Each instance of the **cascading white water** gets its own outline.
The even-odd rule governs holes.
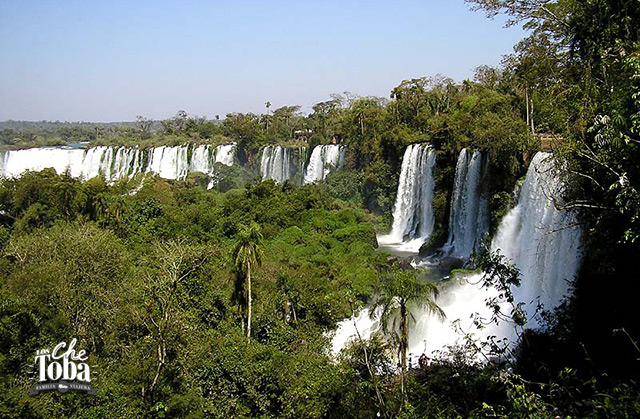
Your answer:
[[[86,152],[80,149],[75,150],[82,158],[82,162],[81,167],[77,170],[72,170],[71,173],[73,177],[81,177],[87,179],[99,176],[101,172],[107,174],[104,172],[103,157],[109,147],[99,146],[86,150]],[[22,157],[20,153],[27,150],[21,150],[16,152],[16,157],[12,156],[12,160],[20,161]],[[14,177],[19,176],[23,171],[17,171],[10,174]],[[36,168],[30,168],[30,170],[40,170]],[[30,149],[33,150],[41,150],[39,149]],[[56,169],[59,174],[61,172]]]
[[[188,172],[188,161],[187,157],[188,153],[188,147],[186,146],[169,147],[165,146],[161,146],[152,149],[149,164],[146,171],[156,173],[161,177],[167,179],[181,179],[185,178]]]
[[[434,219],[432,204],[435,184],[432,173],[436,158],[436,152],[428,146],[423,144],[413,144],[406,149],[403,157],[397,195],[393,211],[393,223],[391,232],[385,236],[381,236],[377,239],[381,244],[390,245],[405,243],[399,246],[404,250],[417,252],[422,244],[433,233]]]
[[[325,179],[325,178],[332,170],[336,170],[340,168],[344,165],[345,153],[346,150],[344,146],[332,144],[327,145],[321,145],[314,147],[308,164],[305,172],[304,181],[305,184],[314,183]]]
[[[468,258],[474,249],[477,249],[488,230],[488,213],[487,200],[481,193],[481,183],[483,167],[483,155],[478,151],[471,153],[464,148],[460,153],[457,163],[451,202],[448,240],[442,250],[444,255],[462,258]]]
[[[231,144],[226,144],[217,146],[214,151],[215,157],[215,163],[220,163],[229,166],[233,165],[234,161],[236,145],[235,142]],[[212,166],[207,173],[213,172]]]
[[[340,323],[332,339],[332,351],[336,354],[344,347],[346,343],[354,339],[356,339],[358,334],[364,339],[368,339],[375,331],[379,329],[380,324],[377,316],[370,316],[369,310],[365,308],[361,310],[357,315]],[[357,326],[357,333],[355,329]]]
[[[510,259],[521,272],[521,285],[512,289],[516,304],[523,301],[528,320],[526,327],[535,328],[541,324],[535,315],[540,302],[546,311],[555,308],[568,293],[569,285],[576,275],[581,259],[581,229],[576,223],[575,214],[556,208],[550,197],[561,197],[563,187],[551,163],[551,155],[541,152],[534,156],[521,189],[517,206],[510,211],[502,220],[492,244],[492,251],[499,251]],[[491,324],[479,331],[473,324],[471,316],[476,313],[487,319],[492,315],[485,303],[487,298],[496,297],[497,291],[482,289],[479,284],[482,274],[476,274],[464,280],[453,280],[442,285],[441,293],[436,302],[444,311],[447,317],[446,322],[441,322],[428,313],[418,310],[413,311],[416,323],[411,326],[409,348],[413,354],[425,353],[430,354],[461,341],[461,335],[453,326],[480,339],[495,335],[498,339],[505,338],[514,343],[517,331],[512,324],[503,321],[500,325]],[[353,319],[347,319],[340,323],[334,338],[333,347],[335,352],[344,346],[356,333]],[[371,321],[362,314],[355,319],[358,330],[363,338],[367,338],[372,330]]]
[[[214,156],[211,155],[210,151],[210,147],[206,145],[200,145],[193,150],[191,158],[189,172],[197,172],[206,173],[210,172],[212,166],[214,161]]]
[[[191,159],[189,159],[189,146],[162,146],[143,151],[137,148],[101,146],[84,149],[65,147],[47,147],[4,151],[0,152],[0,177],[18,177],[26,170],[37,171],[52,167],[58,174],[69,170],[70,176],[88,179],[101,175],[109,182],[143,173],[154,173],[166,179],[183,179],[191,172],[213,173],[215,163],[233,165],[235,144],[215,146],[201,145],[193,148]]]
[[[263,179],[272,179],[279,183],[291,178],[294,168],[293,156],[292,149],[279,146],[266,146],[263,150],[260,169]]]
[[[63,172],[69,168],[72,173],[77,173],[82,169],[83,151],[65,148],[45,147],[14,151],[14,150],[3,152],[2,158],[3,162],[2,167],[2,175],[7,176],[16,176],[27,170],[41,170],[51,167],[59,173]]]
[[[550,153],[539,152],[533,158],[524,183],[520,192],[518,205],[505,216],[492,243],[492,251],[499,251],[508,258],[512,260],[521,272],[522,282],[521,286],[513,290],[516,301],[530,302],[539,297],[545,309],[551,309],[557,306],[568,291],[570,282],[577,272],[581,259],[581,229],[577,224],[575,213],[557,209],[551,198],[561,201],[564,185],[558,181]],[[536,319],[532,319],[535,309],[535,304],[529,304],[527,312],[532,327],[539,325]]]

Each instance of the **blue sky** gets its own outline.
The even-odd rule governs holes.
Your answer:
[[[441,73],[459,81],[472,76],[474,67],[482,64],[497,65],[524,33],[518,28],[503,28],[502,20],[488,20],[482,13],[470,11],[463,0],[381,1],[283,1],[168,1],[66,1],[0,0],[0,119],[92,121],[133,120],[137,114],[157,119],[170,117],[179,109],[195,114],[211,117],[233,111],[262,112],[267,99],[275,107],[297,104],[308,110],[312,104],[329,98],[329,94],[348,91],[358,94],[388,97],[390,90],[404,79]]]

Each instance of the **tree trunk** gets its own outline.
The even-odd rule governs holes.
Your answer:
[[[531,126],[530,125],[530,119],[529,104],[528,89],[529,88],[525,87],[525,93],[526,111],[526,119],[527,127]]]
[[[532,134],[535,134],[534,121],[534,107],[533,96],[532,94],[531,103],[531,116],[530,114],[531,122],[531,130]]]
[[[165,364],[166,354],[166,348],[164,342],[164,340],[161,335],[160,342],[157,347],[157,365],[155,374],[149,389],[149,394],[153,401],[155,401],[154,396],[154,392],[160,376],[162,370]]]
[[[252,303],[251,288],[251,266],[252,265],[248,264],[247,269],[247,324],[247,338],[250,338],[251,330]]]
[[[407,353],[408,341],[408,332],[406,304],[403,302],[400,307],[401,324],[400,325],[400,346],[401,368],[401,381],[402,403],[404,404],[405,400],[406,386]]]

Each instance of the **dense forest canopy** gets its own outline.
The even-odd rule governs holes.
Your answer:
[[[156,122],[139,115],[135,122],[110,124],[6,121],[0,124],[0,143],[4,149],[76,143],[149,147],[162,144],[235,142],[242,168],[227,168],[211,191],[197,174],[176,182],[150,176],[108,184],[98,177],[85,182],[48,170],[0,182],[0,300],[0,380],[5,391],[0,394],[0,417],[210,417],[522,417],[636,417],[640,411],[639,360],[640,326],[635,308],[640,232],[640,1],[628,0],[467,0],[471,8],[492,17],[506,13],[509,25],[523,25],[528,34],[497,67],[478,66],[473,79],[457,82],[442,75],[408,78],[392,89],[388,98],[362,97],[346,92],[314,105],[307,115],[297,105],[272,109],[268,101],[263,114],[235,113],[209,119],[180,111],[172,118]],[[335,357],[330,352],[330,335],[337,323],[385,292],[431,295],[376,248],[375,230],[389,227],[402,156],[408,144],[429,143],[436,151],[435,230],[425,247],[440,247],[446,238],[456,158],[462,148],[477,149],[489,155],[489,193],[492,230],[513,203],[512,191],[524,174],[534,153],[542,148],[553,151],[553,160],[566,186],[564,195],[549,197],[556,208],[576,211],[584,236],[582,268],[572,285],[574,292],[555,313],[548,313],[546,329],[527,332],[514,361],[508,364],[476,362],[467,347],[449,348],[418,375],[397,374],[398,344],[379,335],[353,343]],[[70,338],[76,336],[96,363],[98,396],[58,395],[30,398],[27,393],[35,350]],[[336,142],[347,146],[346,166],[316,186],[262,181],[256,171],[263,146],[309,147]],[[479,266],[517,282],[517,272],[489,253]],[[263,257],[237,262],[240,248],[263,251]]]

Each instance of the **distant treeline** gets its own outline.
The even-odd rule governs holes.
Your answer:
[[[104,143],[128,145],[138,144],[145,145],[152,135],[163,135],[158,141],[172,142],[164,136],[178,132],[172,125],[183,115],[187,119],[185,111],[179,111],[175,118],[162,121],[155,121],[140,116],[134,121],[100,122],[34,121],[0,121],[0,148],[21,148],[43,146],[63,145],[71,143],[89,142],[95,145]],[[192,120],[198,120],[198,124],[216,124],[216,121],[211,121],[198,117],[188,117]]]

